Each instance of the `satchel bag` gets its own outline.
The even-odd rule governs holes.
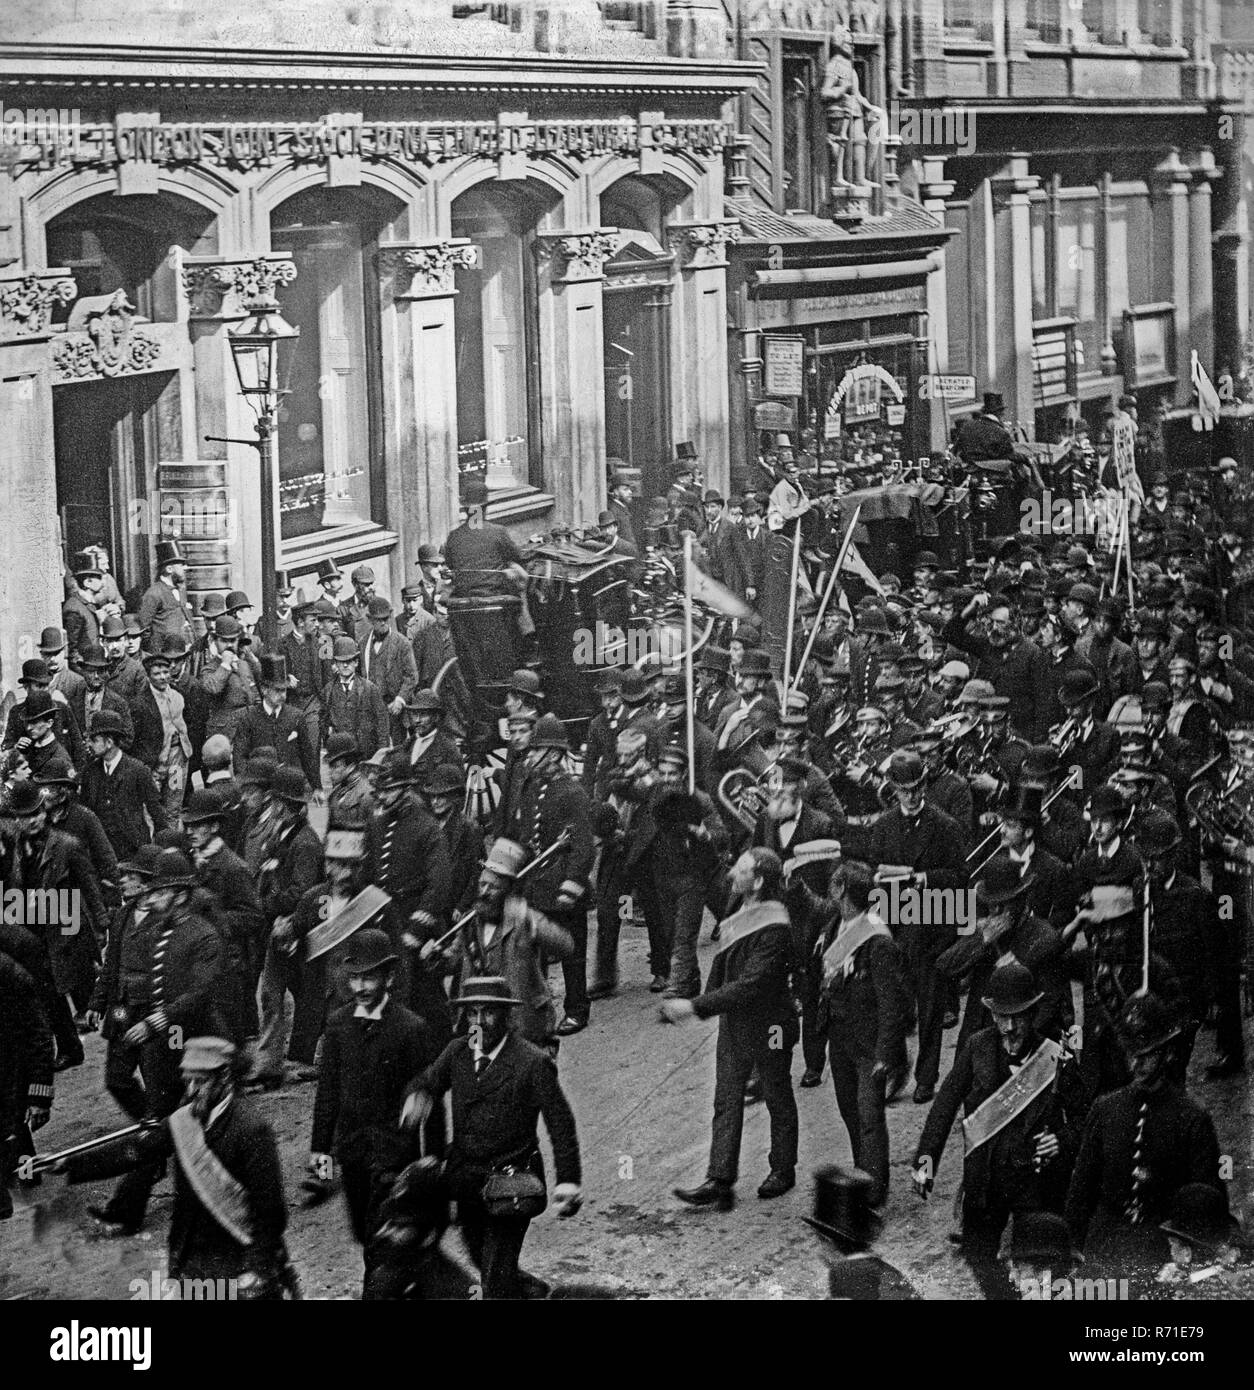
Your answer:
[[[547,1204],[545,1183],[528,1168],[518,1168],[511,1165],[500,1168],[488,1176],[483,1187],[482,1198],[487,1215],[493,1218],[534,1218],[543,1212]]]

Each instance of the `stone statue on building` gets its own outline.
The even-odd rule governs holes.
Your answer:
[[[863,96],[853,58],[853,44],[849,29],[841,24],[834,32],[832,40],[832,55],[825,72],[821,98],[826,111],[827,137],[831,158],[832,188],[863,187],[868,182],[868,146],[871,139],[879,139],[883,112]]]

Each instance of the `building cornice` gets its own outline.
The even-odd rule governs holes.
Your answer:
[[[417,87],[467,93],[541,90],[567,94],[662,93],[702,97],[732,97],[751,87],[764,69],[758,64],[730,60],[719,62],[653,57],[638,59],[577,58],[564,55],[419,55],[328,53],[298,50],[258,53],[251,50],[21,43],[0,43],[0,77],[8,88],[141,88],[145,90],[313,90],[407,91]]]

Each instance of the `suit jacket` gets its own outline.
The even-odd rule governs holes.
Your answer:
[[[286,657],[289,675],[296,680],[296,685],[289,690],[289,703],[295,703],[298,712],[303,708],[316,706],[318,695],[334,674],[330,663],[319,657],[317,637],[305,640],[293,633],[286,634],[280,641],[279,650]]]
[[[463,756],[452,737],[442,728],[437,728],[429,744],[417,760],[411,762],[420,778],[434,772],[437,767],[444,764],[451,764],[464,774],[465,768]],[[412,759],[413,740],[409,744]]]
[[[437,1059],[436,1044],[424,1021],[389,996],[379,1020],[356,1019],[351,1003],[331,1013],[323,1037],[321,1062],[313,1115],[310,1149],[316,1153],[335,1153],[340,1162],[368,1166],[375,1175],[394,1174],[419,1156],[417,1136],[400,1128],[399,1120],[408,1087],[414,1076]],[[442,1150],[442,1113],[437,1110],[440,1143],[434,1151],[436,1157]],[[427,1129],[427,1153],[433,1153],[431,1128]]]
[[[485,925],[477,914],[466,933],[458,937],[452,959],[452,972],[456,991],[465,977],[483,974],[498,975],[506,979],[511,996],[522,1001],[513,1018],[514,1030],[523,1039],[542,1047],[552,1038],[558,1019],[546,972],[548,963],[566,959],[574,951],[574,942],[567,931],[534,909],[528,909],[524,920],[498,924],[490,942],[485,940]]]
[[[405,633],[413,653],[417,675],[416,688],[432,688],[439,672],[455,655],[446,623],[423,609],[410,617]]]
[[[394,814],[373,816],[366,826],[368,880],[390,894],[394,901],[391,917],[394,939],[404,930],[412,930],[416,936],[423,936],[423,925],[410,925],[408,918],[415,910],[425,913],[429,919],[427,934],[433,937],[445,921],[450,899],[450,863],[444,835],[437,821],[424,807],[411,799]]]
[[[481,1186],[481,1178],[495,1168],[512,1161],[529,1162],[534,1172],[543,1173],[538,1143],[538,1122],[542,1116],[554,1153],[556,1183],[579,1184],[581,1177],[579,1149],[573,1113],[561,1088],[555,1063],[547,1054],[514,1033],[508,1036],[498,1056],[476,1077],[475,1059],[466,1039],[459,1037],[450,1042],[434,1063],[416,1077],[412,1087],[437,1098],[451,1091],[453,1134],[448,1163],[455,1194],[460,1181]]]
[[[106,676],[106,686],[121,696],[128,706],[133,704],[148,687],[147,674],[141,662],[126,654],[114,665],[110,668]]]
[[[736,582],[738,596],[748,601],[747,590],[753,588],[758,596],[753,602],[760,602],[765,581],[769,533],[764,525],[753,537],[743,528],[735,528],[729,548],[731,552],[730,569]]]
[[[184,903],[162,914],[148,913],[138,931],[127,931],[120,943],[118,1002],[127,1009],[128,1026],[142,1019],[150,1019],[160,1041],[206,1036],[234,1037],[227,1009],[229,981],[227,949],[220,933],[209,920]]]
[[[399,695],[407,700],[418,688],[418,674],[414,652],[409,642],[396,629],[390,629],[376,653],[372,651],[374,638],[372,630],[368,632],[362,644],[361,669],[362,675],[378,687],[385,705],[389,705]]]
[[[718,1015],[720,1019],[720,1033],[738,1053],[758,1054],[796,1045],[800,1030],[788,980],[795,963],[792,930],[787,909],[780,901],[749,904],[722,922],[723,933],[703,992],[691,1002],[697,1017],[704,1019]]]
[[[144,818],[144,811],[152,821],[152,831],[164,831],[169,823],[151,771],[135,758],[123,753],[112,774],[108,774],[100,760],[92,759],[83,771],[80,794],[83,804],[97,815],[119,860],[131,859],[140,845],[150,843],[153,834]]]
[[[207,858],[196,857],[196,877],[201,886],[215,898],[224,925],[235,948],[248,961],[260,961],[266,926],[256,883],[244,862],[224,841],[223,847]]]
[[[276,716],[271,716],[263,702],[246,708],[240,717],[233,742],[233,759],[239,768],[258,748],[269,746],[275,749],[280,764],[301,770],[312,788],[320,786],[321,776],[316,749],[310,747],[306,724],[298,710],[286,703]]]
[[[323,879],[322,843],[312,826],[302,817],[297,817],[276,833],[268,845],[269,861],[274,861],[273,868],[263,869],[260,887],[262,909],[269,923],[279,916],[290,916],[306,891]]]
[[[621,705],[613,721],[602,709],[590,721],[583,754],[583,762],[580,780],[586,792],[593,797],[596,793],[599,770],[612,768],[616,761],[616,742],[622,711]]]
[[[869,860],[873,864],[910,865],[915,871],[927,873],[927,888],[966,888],[967,872],[963,857],[963,835],[956,822],[926,802],[914,822],[908,822],[898,806],[883,813],[871,827]],[[954,941],[955,927],[932,923],[910,923],[901,925],[892,924],[894,935],[909,955],[934,958]]]
[[[134,722],[129,704],[117,691],[105,686],[101,693],[101,708],[117,714],[124,726],[120,744],[128,752],[132,746],[134,738]],[[86,711],[89,692],[84,688],[69,700],[70,710],[85,740],[90,735],[90,723]]]
[[[335,731],[351,734],[355,739],[363,759],[368,758],[381,747],[390,743],[390,727],[388,713],[377,686],[371,681],[355,676],[347,692],[337,675],[324,688],[320,697],[322,710],[324,743]]]
[[[964,1200],[979,1208],[1006,1205],[1015,1210],[1047,1210],[1060,1213],[1089,1100],[1074,1060],[1062,1061],[1057,1078],[997,1134],[967,1155],[963,1177]],[[968,1117],[1011,1077],[1009,1061],[994,1027],[975,1033],[956,1053],[951,1071],[947,1074],[929,1111],[917,1146],[915,1162],[926,1156],[935,1172],[960,1109]],[[1047,1132],[1057,1135],[1061,1153],[1038,1169],[1033,1161],[1036,1137]]]
[[[66,633],[68,657],[72,661],[86,654],[88,648],[99,643],[99,619],[95,609],[76,591],[62,603],[62,626]]]
[[[53,733],[68,755],[75,768],[81,768],[87,760],[88,754],[81,731],[81,726],[75,717],[72,706],[67,698],[64,704],[57,700],[54,712]],[[12,747],[22,738],[27,736],[25,712],[25,700],[12,708],[5,726],[2,746],[7,749]]]
[[[1038,643],[1020,639],[1003,648],[997,648],[985,638],[970,632],[961,616],[956,616],[941,629],[942,641],[976,657],[978,664],[973,674],[992,683],[997,694],[1009,698],[1008,720],[1014,729],[1033,743],[1044,737],[1048,729],[1049,704],[1046,677],[1048,658]]]
[[[455,809],[441,825],[449,855],[450,871],[449,897],[452,915],[456,918],[468,911],[476,895],[481,861],[484,857],[484,834],[477,824]]]
[[[260,702],[259,669],[255,658],[248,653],[241,653],[232,670],[227,670],[216,653],[208,652],[197,681],[207,697],[205,738],[221,732],[233,741],[240,721],[247,708]]]
[[[162,640],[168,637],[180,638],[186,646],[193,640],[194,631],[190,613],[184,600],[175,589],[158,578],[144,593],[140,603],[139,616],[141,625],[148,628],[147,646],[151,650],[159,650]]]
[[[867,940],[854,954],[851,972],[837,976],[819,999],[818,1027],[827,1029],[834,1042],[854,1058],[868,1058],[896,1069],[904,1061],[906,1038],[914,1023],[914,1006],[901,949],[890,936],[876,935]],[[832,922],[818,946],[821,951],[831,946],[843,925],[838,917]]]

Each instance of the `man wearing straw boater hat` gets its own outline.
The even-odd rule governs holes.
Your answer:
[[[501,976],[466,977],[455,1005],[465,1012],[467,1033],[449,1043],[434,1064],[414,1078],[401,1117],[410,1129],[423,1122],[441,1096],[451,1093],[453,1131],[446,1170],[450,1195],[457,1201],[461,1234],[481,1276],[484,1299],[544,1296],[544,1283],[521,1272],[518,1263],[530,1221],[545,1209],[547,1198],[537,1128],[542,1116],[553,1148],[557,1182],[553,1192],[559,1216],[575,1215],[582,1203],[580,1155],[574,1117],[551,1058],[518,1035],[511,1027],[511,1010],[520,1004]]]
[[[959,1051],[924,1124],[913,1166],[913,1183],[920,1198],[930,1194],[949,1133],[961,1108],[965,1146],[962,1192],[962,1253],[986,1299],[1008,1299],[1012,1295],[997,1258],[1002,1236],[1013,1214],[1037,1210],[1061,1211],[1087,1098],[1076,1065],[1058,1044],[1038,1033],[1035,1012],[1043,997],[1030,971],[1016,960],[995,969],[983,1002],[993,1016],[993,1027],[980,1030]]]

